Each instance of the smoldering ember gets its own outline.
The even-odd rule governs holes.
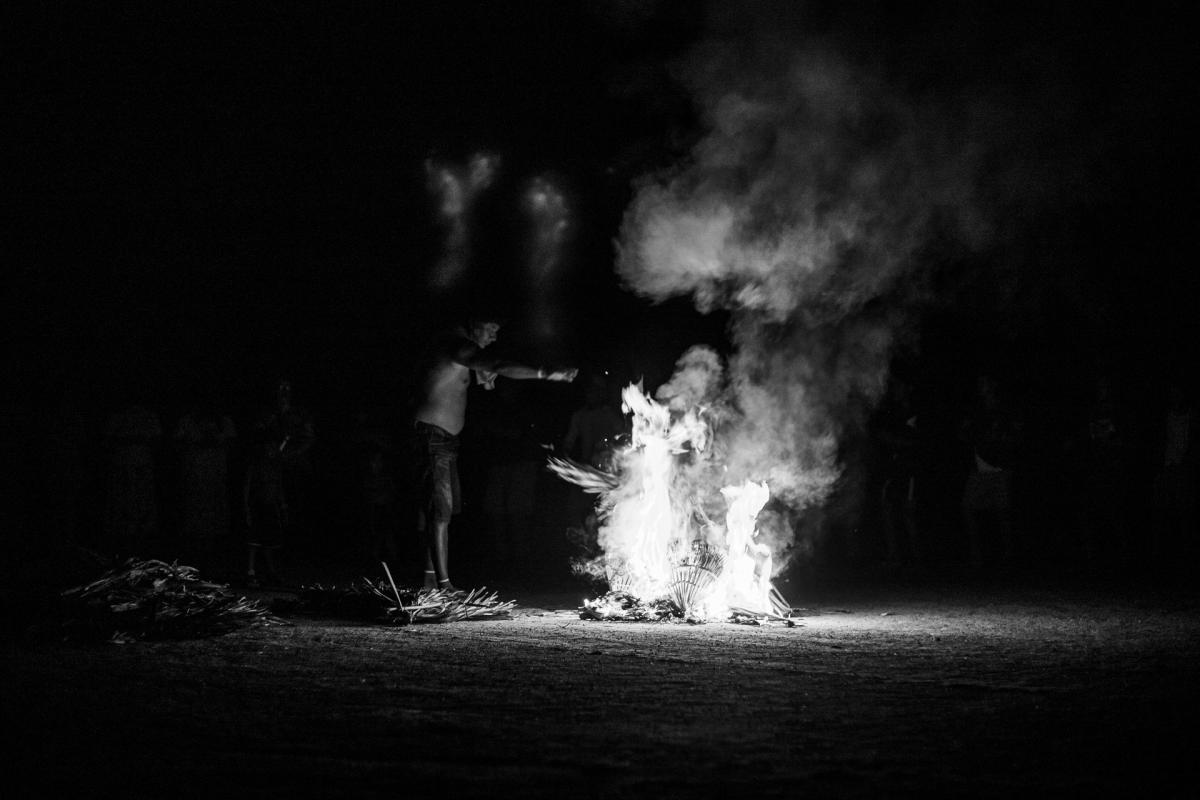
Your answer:
[[[1107,9],[1076,3],[606,0],[504,3],[453,1],[435,4],[137,4],[41,7],[9,25],[13,84],[4,311],[8,388],[3,397],[2,705],[9,782],[20,795],[366,797],[1193,796],[1200,784],[1192,753],[1200,710],[1196,407],[1200,293],[1195,244],[1194,48],[1182,3]]]

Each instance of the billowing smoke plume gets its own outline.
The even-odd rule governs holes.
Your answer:
[[[552,179],[541,176],[532,180],[527,187],[524,196],[524,207],[531,224],[531,237],[529,257],[529,267],[532,280],[542,280],[552,275],[562,255],[562,247],[570,225],[570,212],[564,195]]]
[[[571,229],[571,213],[566,197],[553,178],[540,176],[531,180],[524,192],[523,205],[529,224],[529,237],[527,255],[527,280],[532,312],[535,322],[535,332],[540,339],[550,339],[559,333],[561,326],[559,317],[561,282],[560,269],[565,244]]]
[[[685,74],[707,128],[688,161],[672,172],[644,180],[623,222],[617,269],[628,288],[655,301],[690,294],[699,310],[729,309],[733,350],[724,375],[717,378],[711,355],[692,353],[681,359],[679,373],[658,395],[665,400],[707,393],[710,405],[723,407],[716,430],[717,461],[728,467],[722,481],[766,480],[773,496],[797,510],[826,499],[839,475],[838,444],[846,430],[858,424],[885,387],[889,361],[926,289],[928,269],[940,241],[978,242],[987,233],[973,210],[974,151],[962,141],[950,113],[909,100],[872,75],[829,53],[729,47],[705,50]]]
[[[436,204],[437,211],[445,236],[441,257],[430,275],[429,282],[431,288],[440,291],[450,290],[457,286],[465,276],[469,267],[471,236],[471,212],[478,195],[493,182],[499,161],[497,157],[476,153],[465,166],[437,163],[431,160],[426,162],[427,187]]]

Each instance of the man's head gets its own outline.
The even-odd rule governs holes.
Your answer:
[[[484,348],[495,342],[498,337],[498,332],[501,326],[499,322],[491,319],[479,318],[469,322],[466,329],[467,337],[480,347]]]

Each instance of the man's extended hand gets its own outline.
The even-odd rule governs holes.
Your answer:
[[[477,385],[482,385],[485,390],[491,390],[495,388],[495,384],[498,373],[476,368],[475,375]]]
[[[578,368],[572,368],[570,369],[550,371],[546,376],[546,380],[564,382],[572,382],[578,374]]]

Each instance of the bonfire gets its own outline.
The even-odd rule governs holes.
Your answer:
[[[549,468],[564,479],[597,496],[598,529],[595,543],[587,542],[588,551],[573,563],[574,570],[606,586],[606,593],[585,603],[580,615],[585,619],[658,620],[681,618],[696,621],[730,620],[734,621],[787,620],[791,608],[771,583],[773,561],[771,549],[757,539],[756,518],[771,497],[766,483],[749,480],[712,490],[713,476],[722,473],[708,452],[714,434],[707,409],[674,410],[651,399],[633,384],[622,392],[623,410],[632,417],[632,435],[628,445],[613,458],[614,471],[605,471],[564,458],[550,457]],[[717,507],[724,509],[723,521],[718,521]]]

